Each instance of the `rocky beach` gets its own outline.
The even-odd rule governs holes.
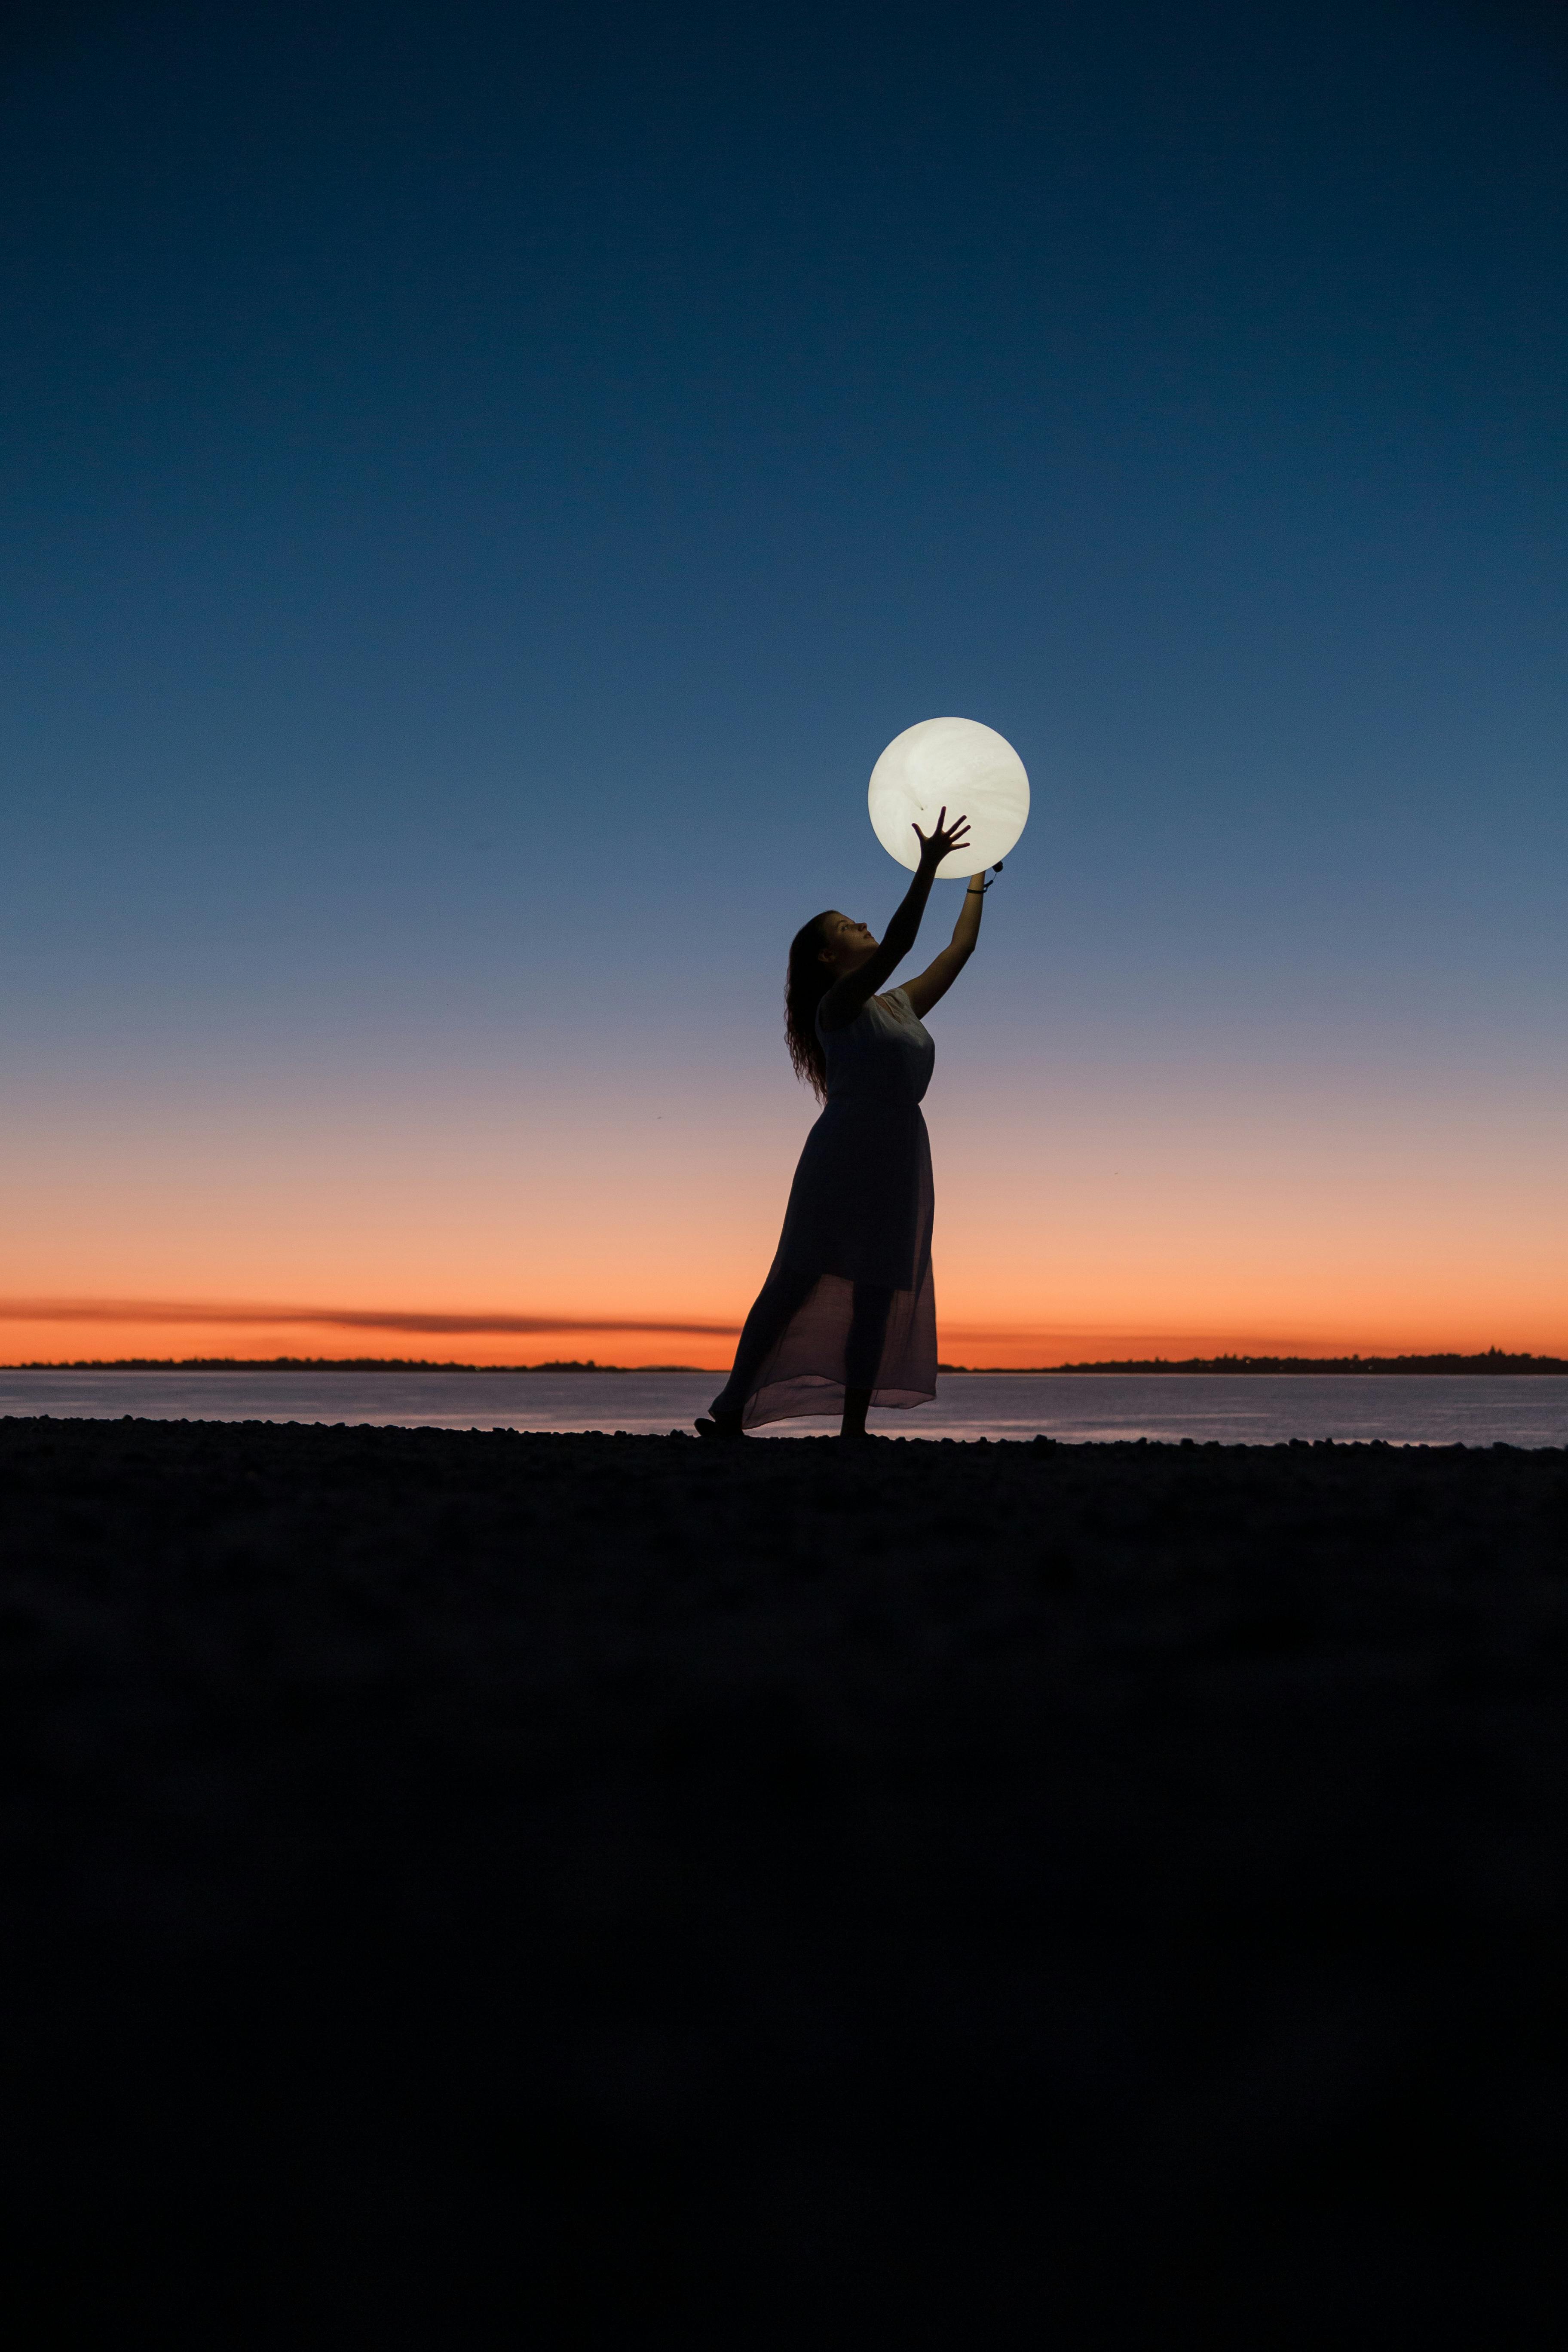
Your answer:
[[[689,1438],[15,1418],[0,1421],[5,1710],[5,2204],[13,2283],[49,2315],[37,2342],[565,2343],[1138,2342],[1535,2344],[1562,2303],[1568,2042],[1568,1456],[1553,1449],[902,1443],[700,1445]]]

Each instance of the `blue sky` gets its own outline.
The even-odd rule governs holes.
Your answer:
[[[310,1100],[320,1150],[347,1150],[377,1099],[452,1133],[499,1090],[568,1122],[590,1081],[662,1124],[675,1101],[696,1168],[750,1121],[787,1160],[803,1118],[776,1034],[783,950],[797,920],[826,902],[882,921],[902,887],[865,820],[864,782],[883,742],[917,718],[953,709],[1001,729],[1030,766],[1037,813],[943,1033],[967,1124],[1006,1104],[1009,1200],[1083,1089],[1189,1071],[1191,1101],[1235,1123],[1289,1081],[1337,1106],[1346,1143],[1393,1087],[1436,1108],[1502,1089],[1490,1118],[1504,1156],[1545,1149],[1531,1118],[1562,1066],[1568,51],[1544,12],[1457,5],[612,8],[596,16],[457,5],[114,8],[34,20],[0,98],[5,342],[0,360],[0,741],[9,848],[0,890],[22,1223],[71,1154],[156,1156],[159,1135],[210,1131]],[[109,1194],[82,1208],[83,1281],[109,1282],[127,1230]],[[771,1192],[735,1248],[771,1249]]]

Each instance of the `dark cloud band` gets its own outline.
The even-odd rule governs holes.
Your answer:
[[[347,1309],[298,1306],[97,1299],[0,1299],[0,1321],[162,1325],[294,1326],[430,1334],[539,1335],[565,1332],[732,1337],[739,1327],[733,1323],[612,1318],[600,1317],[406,1312],[395,1309]]]

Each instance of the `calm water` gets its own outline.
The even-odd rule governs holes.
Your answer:
[[[911,1412],[873,1413],[871,1424],[888,1434],[932,1439],[1017,1439],[1041,1432],[1080,1442],[1139,1438],[1263,1444],[1295,1437],[1436,1444],[1507,1443],[1533,1447],[1568,1444],[1568,1377],[1105,1376],[1100,1375],[946,1376],[935,1403]],[[571,1374],[0,1370],[0,1415],[301,1422],[647,1433],[689,1427],[720,1384],[714,1374]],[[820,1435],[834,1424],[826,1420],[782,1423],[768,1435]]]

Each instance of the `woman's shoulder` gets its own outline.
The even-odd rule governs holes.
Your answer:
[[[832,992],[830,990],[818,1003],[815,1016],[815,1024],[820,1035],[842,1035],[862,1020],[873,1008],[881,1004],[884,1000],[874,996],[865,1001],[847,1019],[830,1023],[825,1017],[830,1003]]]
[[[869,1015],[874,1024],[879,1017],[906,1022],[915,1018],[907,988],[902,986],[869,997],[847,1022],[829,1024],[824,1021],[824,1013],[829,999],[826,995],[816,1009],[815,1024],[819,1035],[843,1035]]]

